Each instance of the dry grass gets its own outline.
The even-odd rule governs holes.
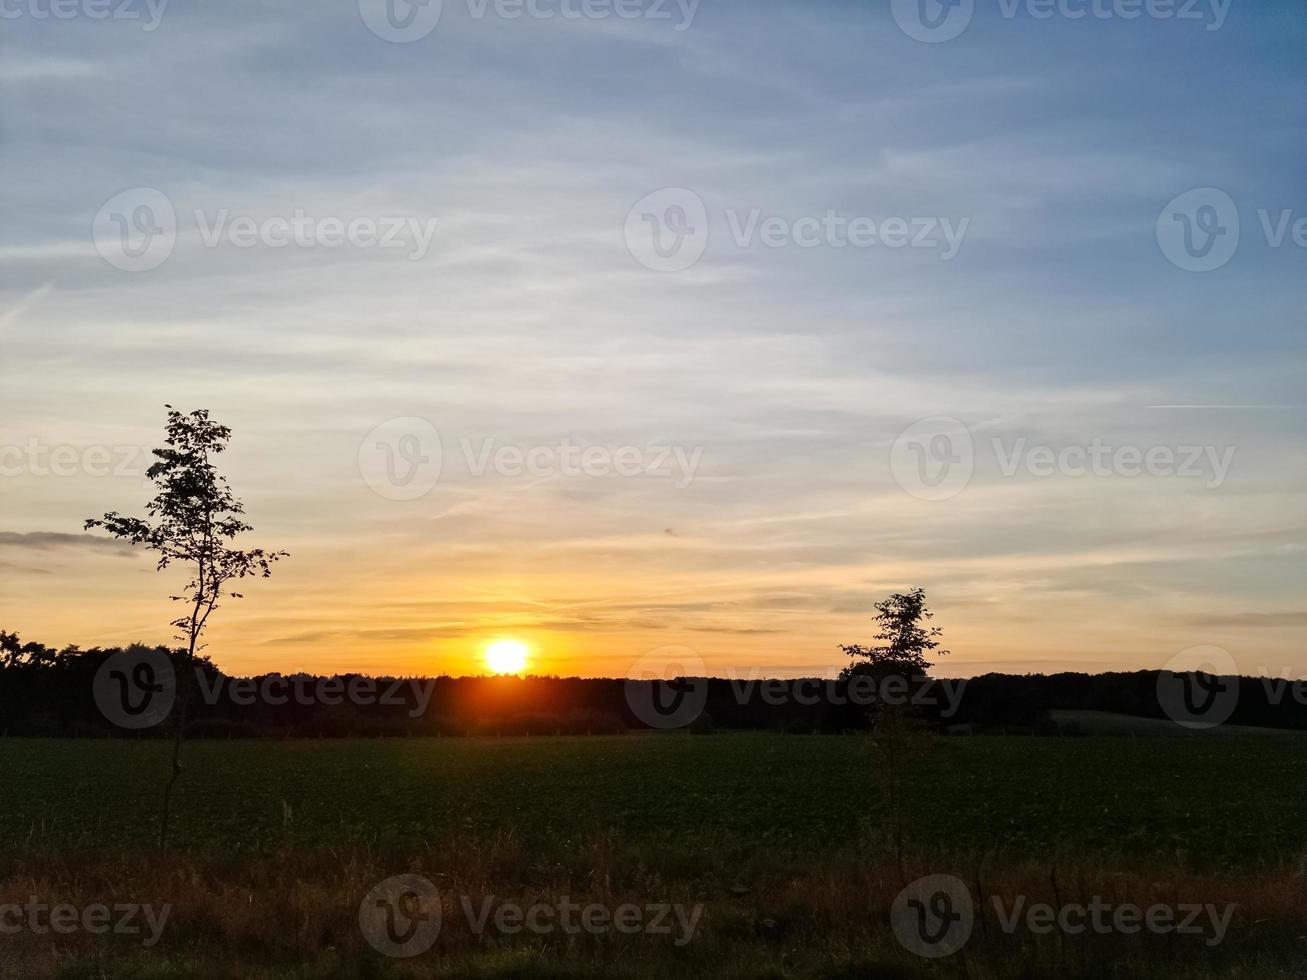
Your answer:
[[[772,860],[737,871],[707,867],[690,874],[653,854],[627,854],[610,839],[597,839],[563,854],[529,854],[510,837],[488,842],[453,839],[400,859],[361,851],[292,852],[236,860],[187,856],[29,856],[0,864],[0,902],[90,903],[171,905],[171,916],[159,945],[145,950],[140,937],[18,934],[0,939],[0,976],[20,978],[227,978],[588,977],[958,977],[1129,976],[1289,977],[1302,949],[1304,884],[1296,869],[1254,877],[1042,868],[973,869],[907,866],[901,875],[892,861],[866,866],[787,867]],[[1228,934],[1218,948],[1205,947],[1202,936],[1003,934],[989,900],[992,895],[1058,904],[1101,898],[1108,902],[1236,905]],[[489,895],[525,906],[566,896],[579,903],[703,903],[706,912],[691,942],[681,947],[666,935],[474,934],[456,896],[468,896],[476,906]],[[963,953],[940,961],[926,961],[904,951],[889,928],[889,908],[906,879],[935,872],[957,873],[984,910]],[[377,882],[404,871],[422,875],[439,886],[444,924],[434,949],[410,961],[391,960],[370,949],[358,926],[359,902]]]
[[[160,943],[148,949],[134,936],[0,934],[0,977],[65,980],[408,980],[412,978],[734,978],[738,980],[893,978],[1204,978],[1226,980],[1304,979],[1302,789],[1283,774],[1300,770],[1305,742],[988,739],[932,740],[895,755],[904,773],[889,803],[886,757],[869,739],[752,737],[216,743],[192,744],[173,857],[146,852],[157,809],[161,745],[0,740],[8,793],[0,801],[0,903],[144,903],[173,909]],[[669,935],[474,932],[459,900],[499,902],[668,903],[706,908],[691,942],[678,946]],[[1228,932],[1215,947],[1204,936],[1040,933],[1025,925],[1005,933],[990,898],[1031,902],[1235,905]],[[904,884],[924,874],[958,875],[977,905],[976,925],[962,952],[937,961],[907,952],[891,929],[890,908]],[[388,959],[370,947],[359,926],[359,905],[374,885],[401,872],[422,875],[440,889],[443,927],[433,948],[411,960]]]

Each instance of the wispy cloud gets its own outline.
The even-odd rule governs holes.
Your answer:
[[[149,578],[103,575],[104,558],[125,546],[76,533],[85,514],[140,509],[144,480],[29,473],[25,447],[155,445],[163,403],[208,407],[237,433],[226,463],[262,540],[295,553],[266,590],[226,609],[214,642],[240,666],[467,663],[488,631],[523,630],[556,660],[616,670],[652,645],[687,642],[712,662],[827,666],[838,640],[867,638],[873,601],[896,587],[926,585],[961,664],[1151,664],[1214,633],[1288,660],[1303,627],[1292,611],[1307,582],[1300,487],[1306,477],[1302,250],[1261,240],[1257,209],[1300,208],[1307,114],[1299,39],[1255,4],[1210,33],[1175,21],[1001,18],[991,3],[955,42],[924,46],[899,31],[886,5],[719,0],[682,33],[656,22],[474,18],[450,2],[431,37],[397,46],[369,34],[353,2],[171,5],[152,33],[122,23],[6,21],[6,164],[0,249],[8,273],[0,318],[0,464],[9,526],[52,530],[0,532],[0,548],[57,556],[69,592],[34,583],[20,560],[0,566],[0,591],[48,642],[83,642],[160,618]],[[689,487],[640,478],[474,474],[461,447],[487,440],[525,452],[566,439],[608,448],[672,445],[704,453]],[[1237,451],[1220,488],[1177,477],[1003,474],[1000,463],[1018,442],[1057,453],[1098,439],[1113,447],[1233,446]],[[219,215],[260,225],[299,211],[316,219],[391,216],[438,222],[421,260],[380,249],[205,243]],[[731,227],[751,215],[790,226],[800,219],[968,219],[966,238],[950,261],[926,249],[736,242]],[[1209,184],[1237,198],[1244,229],[1238,255],[1215,273],[1188,273],[1169,263],[1157,244],[1155,221],[1170,197]],[[359,444],[377,425],[396,417],[424,417],[440,432],[443,471],[429,496],[403,503],[376,495],[359,476]],[[691,188],[704,202],[708,237],[701,261],[681,273],[651,272],[632,257],[622,234],[632,205],[661,188]],[[918,419],[957,417],[974,437],[975,472],[956,498],[928,502],[903,491],[889,463],[896,438]],[[177,240],[157,269],[125,273],[98,254],[91,225],[113,195],[141,186],[159,190],[176,210]],[[1193,89],[1216,66],[1240,79],[1238,88]]]
[[[8,532],[0,531],[0,548],[17,548],[46,551],[57,549],[75,549],[105,551],[125,556],[133,554],[133,548],[127,543],[114,539],[85,534],[43,531],[37,532]]]

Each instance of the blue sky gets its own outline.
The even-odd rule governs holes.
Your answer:
[[[106,509],[136,510],[147,494],[138,467],[98,476],[88,446],[119,456],[156,443],[164,403],[207,407],[237,431],[228,464],[261,538],[296,554],[274,582],[232,610],[214,635],[214,656],[233,667],[466,667],[489,636],[526,636],[548,670],[615,674],[653,648],[688,646],[711,668],[803,672],[839,666],[838,642],[865,639],[871,603],[893,589],[924,584],[954,649],[944,672],[1155,666],[1194,644],[1221,645],[1249,672],[1305,671],[1304,347],[1307,251],[1292,230],[1306,215],[1307,13],[1298,3],[1155,3],[1135,19],[1131,2],[973,0],[965,29],[951,41],[918,41],[900,26],[913,4],[701,1],[694,9],[627,0],[632,16],[561,17],[578,5],[537,0],[547,18],[447,0],[429,34],[396,44],[369,30],[374,3],[166,4],[157,17],[95,19],[80,0],[67,20],[44,16],[48,0],[6,6],[0,72],[5,181],[0,239],[0,446],[10,447],[0,487],[0,613],[8,627],[59,644],[166,638],[166,591],[147,562],[79,536],[80,519]],[[409,501],[371,485],[361,449],[391,419],[423,419],[438,433],[443,466],[428,493]],[[1239,219],[1238,247],[1217,268],[1191,272],[1168,256],[1169,203],[1199,187],[1224,192]],[[156,268],[124,271],[106,258],[106,208],[130,220],[141,187],[164,197],[178,228]],[[236,243],[230,221],[290,221],[396,223],[401,246]],[[752,215],[761,222],[902,221],[923,247],[734,238]],[[565,473],[556,451],[565,438],[604,454],[632,445],[650,469],[662,446],[699,454],[694,475]],[[682,270],[648,268],[639,229],[688,199],[704,254]],[[966,484],[943,499],[922,499],[899,464],[965,431]],[[1152,473],[1118,462],[1099,474],[1028,466],[1033,446],[1072,460],[1096,443],[1161,454]],[[505,445],[543,452],[536,472],[476,468],[476,455]],[[75,447],[78,462],[60,476],[26,448]],[[952,254],[939,244],[943,226],[963,231]]]

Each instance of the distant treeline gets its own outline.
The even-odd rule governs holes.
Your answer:
[[[179,654],[164,648],[54,650],[0,631],[0,736],[159,737],[171,731],[180,702],[187,699],[187,734],[191,737],[314,737],[521,734],[606,734],[676,728],[702,733],[718,730],[768,730],[792,734],[868,731],[891,711],[931,730],[1072,735],[1075,729],[1048,721],[1051,710],[1089,710],[1165,719],[1157,694],[1159,671],[1040,675],[988,674],[967,680],[899,679],[689,679],[669,685],[647,681],[545,677],[458,677],[415,678],[268,674],[250,678],[230,677],[203,658],[188,698],[140,673],[139,663],[166,661],[180,669]],[[1307,684],[1239,677],[1239,697],[1228,724],[1307,730]],[[124,727],[116,703],[131,682],[162,689],[163,710],[149,727]],[[679,709],[665,716],[649,714],[652,702]],[[140,699],[128,691],[127,703]]]

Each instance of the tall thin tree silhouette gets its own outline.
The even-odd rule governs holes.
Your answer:
[[[172,793],[181,773],[181,748],[202,634],[211,616],[224,598],[241,599],[241,593],[229,590],[232,583],[251,576],[269,578],[273,564],[289,554],[283,551],[244,550],[231,546],[234,539],[253,529],[242,517],[245,510],[211,460],[226,450],[232,430],[210,419],[207,409],[183,414],[168,404],[165,445],[152,451],[156,460],[146,472],[158,492],[146,505],[146,518],[124,517],[115,512],[84,522],[87,530],[102,528],[113,536],[158,553],[157,570],[164,570],[175,563],[189,567],[192,576],[182,592],[169,598],[185,604],[187,612],[171,622],[186,645],[180,678],[181,696],[175,720],[171,774],[164,788],[159,835],[160,851],[167,850]]]

